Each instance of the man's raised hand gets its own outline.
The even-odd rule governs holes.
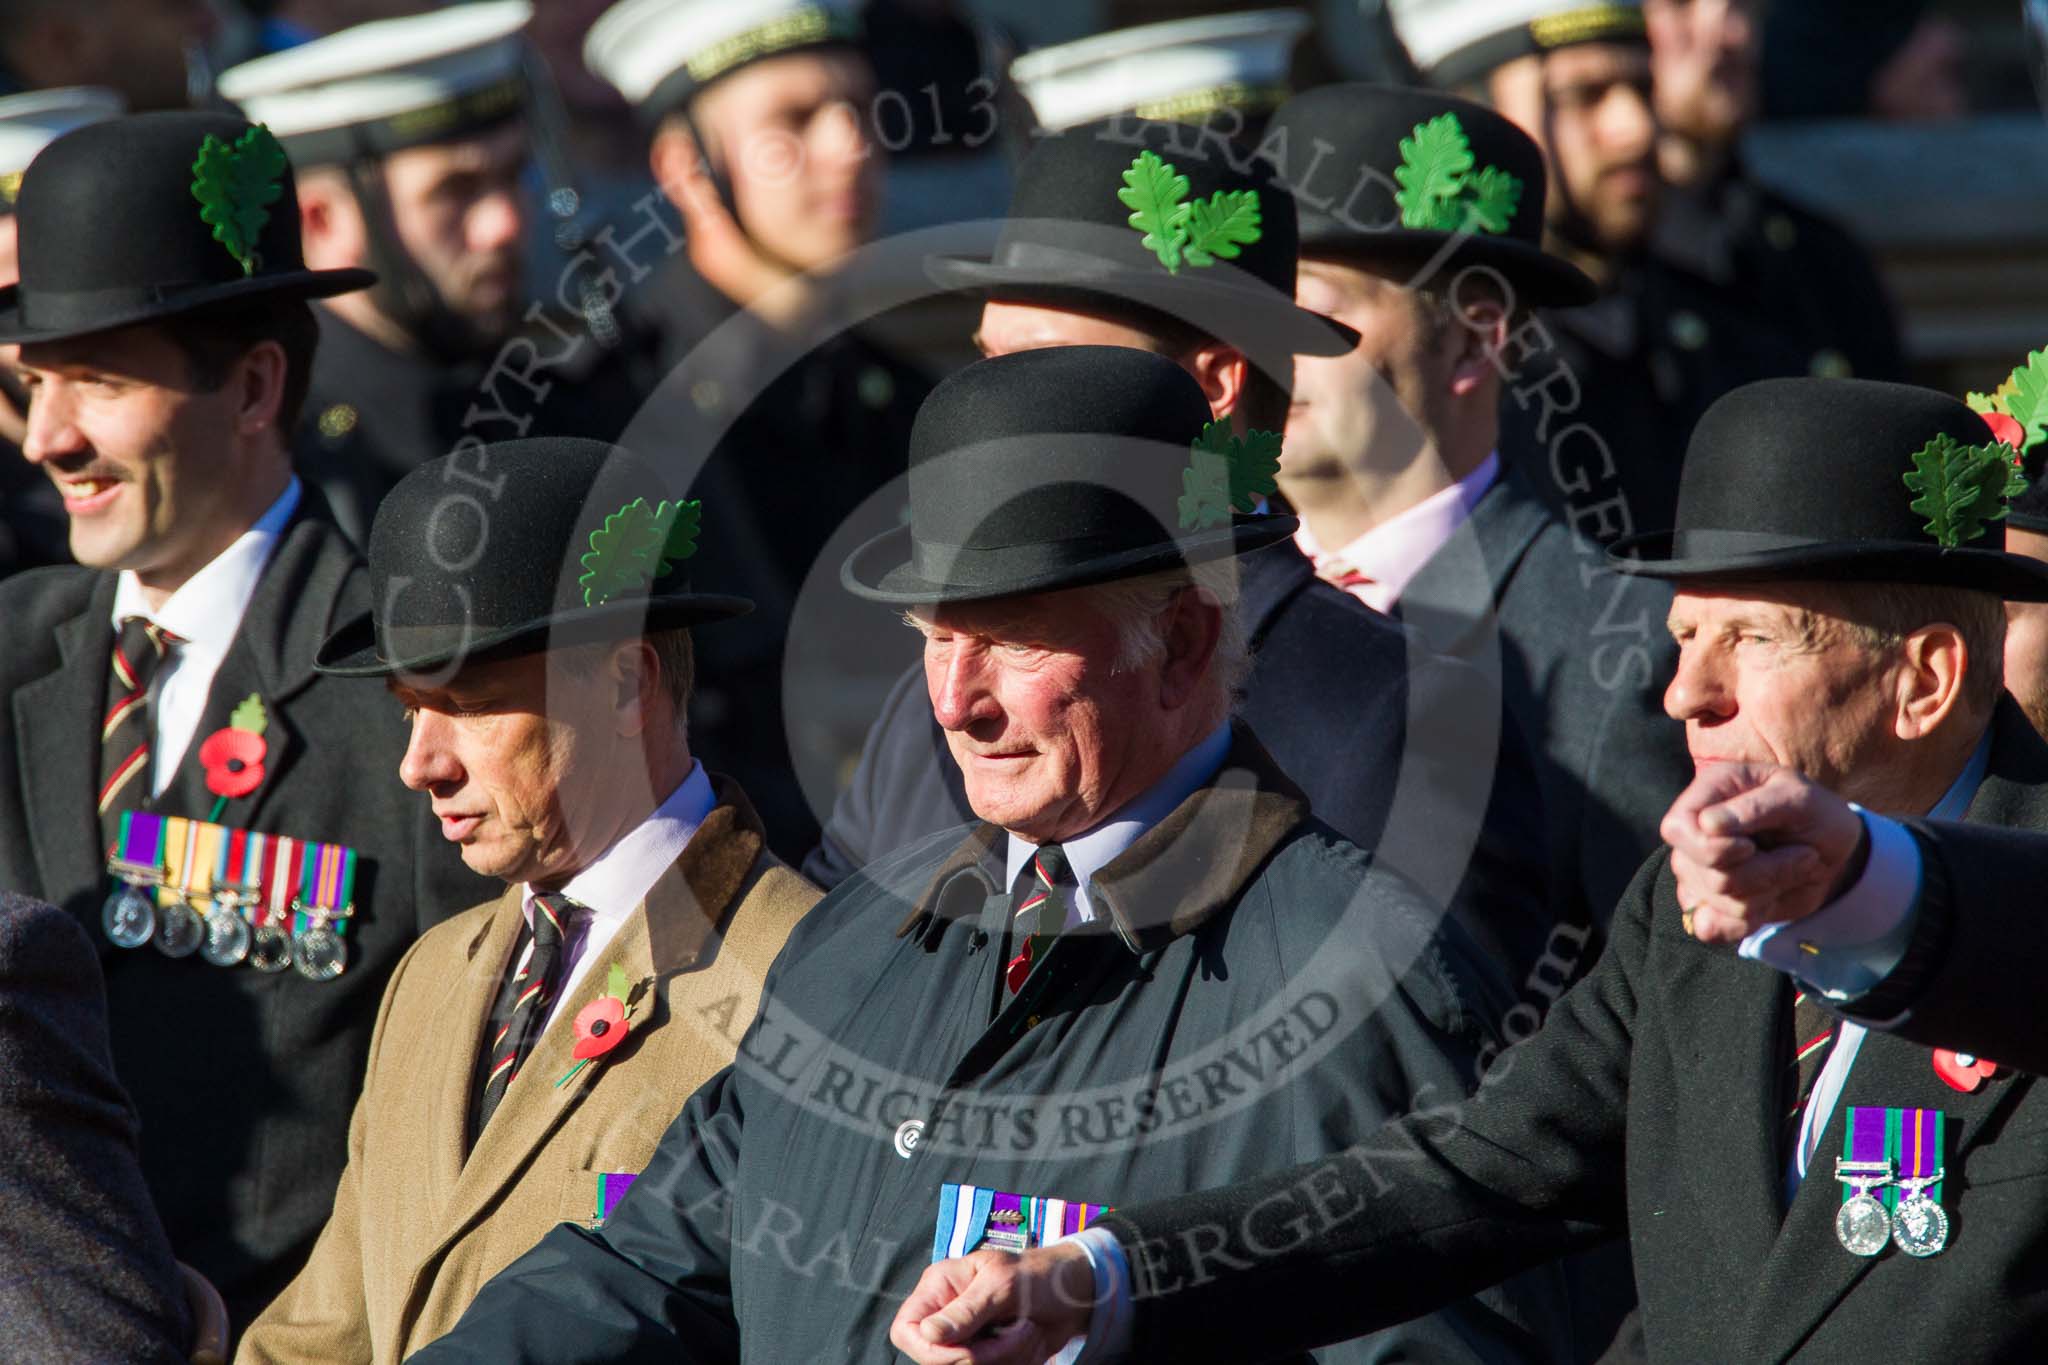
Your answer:
[[[1673,804],[1659,830],[1673,851],[1672,866],[1689,931],[1703,942],[1735,944],[1767,924],[1800,920],[1816,912],[1855,883],[1867,859],[1868,841],[1863,821],[1846,801],[1790,769],[1757,764],[1709,764]]]

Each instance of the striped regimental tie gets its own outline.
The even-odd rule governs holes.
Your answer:
[[[1786,1112],[1782,1115],[1780,1152],[1789,1160],[1795,1156],[1805,1110],[1827,1057],[1837,1037],[1839,1021],[1817,1003],[1804,987],[1795,987],[1793,997],[1793,1056],[1786,1084],[1790,1099]]]
[[[540,1037],[564,969],[563,947],[577,916],[589,913],[585,907],[556,892],[535,892],[530,924],[523,932],[512,959],[514,968],[504,983],[489,1018],[487,1043],[479,1060],[471,1129],[472,1143],[481,1134]]]
[[[1013,895],[1011,941],[1017,950],[1006,965],[1005,982],[1010,995],[1018,993],[1055,938],[1064,930],[1069,898],[1075,882],[1064,851],[1056,842],[1037,847],[1027,867],[1021,872]]]
[[[171,646],[182,641],[145,617],[137,615],[122,619],[111,656],[106,709],[100,740],[100,781],[97,809],[103,845],[110,850],[118,837],[122,814],[145,806],[150,794],[149,774],[153,728],[150,688]]]

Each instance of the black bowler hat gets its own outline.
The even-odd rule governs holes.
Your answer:
[[[1016,186],[992,258],[928,257],[927,274],[942,287],[1081,309],[1100,309],[1105,301],[1165,314],[1251,353],[1341,355],[1358,344],[1356,331],[1294,303],[1298,238],[1295,202],[1270,163],[1197,127],[1114,118],[1039,138],[1018,168]],[[1153,231],[1133,224],[1134,218],[1169,221]]]
[[[1277,437],[1229,438],[1197,384],[1178,364],[1149,352],[1119,347],[1071,346],[1014,353],[974,363],[940,383],[921,406],[912,432],[909,473],[911,525],[885,533],[855,550],[841,567],[842,584],[862,598],[896,604],[964,602],[1059,590],[1149,574],[1248,552],[1290,537],[1298,524],[1293,516],[1234,516],[1219,473],[1235,488],[1246,452],[1263,445],[1277,467]],[[1228,470],[1209,453],[1229,447]],[[1203,495],[1204,471],[1219,475]]]
[[[1492,268],[1508,280],[1522,301],[1534,306],[1569,306],[1590,302],[1598,293],[1595,283],[1574,265],[1542,250],[1546,182],[1544,157],[1535,142],[1509,120],[1476,103],[1433,91],[1355,84],[1319,88],[1291,98],[1274,116],[1260,143],[1296,196],[1303,254],[1349,256],[1418,270],[1443,255],[1433,278],[1447,282],[1468,266]]]
[[[2048,600],[2048,565],[2004,551],[2004,518],[2012,449],[1996,443],[1984,419],[1948,395],[1917,387],[1852,379],[1793,378],[1762,381],[1730,391],[1705,412],[1694,431],[1681,477],[1676,530],[1626,537],[1608,551],[1615,569],[1646,577],[1710,582],[1807,580],[1904,582],[1980,590],[2012,600]]]
[[[535,437],[441,457],[415,468],[384,498],[374,521],[368,550],[373,612],[332,634],[315,657],[319,672],[352,677],[437,673],[462,664],[732,618],[752,610],[746,598],[691,592],[686,568],[699,536],[716,534],[697,504],[668,501],[666,483],[649,464],[621,448],[583,439]]]
[[[20,284],[0,290],[0,343],[52,341],[208,309],[274,299],[326,297],[369,286],[377,277],[365,270],[308,271],[303,262],[295,185],[289,162],[268,133],[230,115],[165,111],[116,119],[77,129],[53,141],[25,171],[18,198]]]

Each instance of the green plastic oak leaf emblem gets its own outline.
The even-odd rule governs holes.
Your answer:
[[[213,228],[213,235],[241,265],[245,276],[254,275],[263,265],[257,247],[263,229],[270,219],[270,207],[282,197],[288,162],[285,153],[267,127],[256,124],[231,145],[208,133],[193,164],[192,194],[201,207],[201,219]]]
[[[607,975],[607,995],[624,1003],[628,1001],[630,989],[628,978],[623,965],[618,962],[612,962]]]
[[[1988,524],[2006,517],[2008,501],[2027,487],[2025,476],[2009,459],[2004,445],[1965,445],[1943,432],[1912,456],[1913,469],[1902,477],[1908,490],[1919,495],[1908,506],[1926,519],[1925,532],[1945,548],[1957,548],[1984,535]]]
[[[2048,437],[2048,349],[2033,351],[1992,394],[1968,393],[1965,402],[1979,414],[2001,414],[2017,421],[2023,433],[2023,443],[2017,448],[2023,456]]]
[[[259,695],[252,693],[237,705],[230,714],[229,728],[258,735],[263,734],[267,728],[267,711]]]
[[[580,557],[584,572],[579,579],[586,607],[601,605],[622,594],[642,589],[673,571],[675,565],[695,554],[701,514],[701,501],[661,502],[650,508],[644,498],[638,498],[606,517],[602,526],[589,535],[590,551]]]
[[[1243,248],[1262,239],[1261,212],[1257,190],[1215,191],[1206,199],[1188,200],[1190,180],[1149,149],[1140,152],[1123,174],[1124,187],[1116,193],[1129,212],[1128,225],[1142,233],[1141,244],[1154,253],[1169,272],[1177,274],[1183,264],[1201,268],[1238,257]]]
[[[1412,135],[1399,141],[1402,162],[1394,171],[1395,199],[1404,227],[1449,232],[1467,229],[1484,233],[1507,233],[1521,204],[1524,187],[1521,179],[1497,167],[1477,167],[1469,139],[1456,112],[1447,112],[1415,126]]]
[[[1282,437],[1276,433],[1252,430],[1242,440],[1231,433],[1226,422],[1209,422],[1192,446],[1190,464],[1183,472],[1183,493],[1178,502],[1180,528],[1193,531],[1228,524],[1233,511],[1247,513],[1255,511],[1259,500],[1276,491]]]

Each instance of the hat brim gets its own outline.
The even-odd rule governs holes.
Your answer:
[[[1230,526],[1189,533],[1175,540],[997,580],[969,583],[936,581],[922,576],[913,568],[911,527],[896,527],[856,548],[841,565],[841,583],[849,592],[866,600],[893,605],[962,603],[1078,588],[1231,557],[1262,549],[1293,537],[1299,523],[1295,516],[1273,514],[1235,519]]]
[[[1498,271],[1517,291],[1516,304],[1534,307],[1575,307],[1592,302],[1600,295],[1596,282],[1573,264],[1519,239],[1480,234],[1469,235],[1460,242],[1442,232],[1397,227],[1379,231],[1359,231],[1325,215],[1303,215],[1300,249],[1301,256],[1338,257],[1376,263],[1396,263],[1418,271],[1450,247],[1449,253],[1434,275],[1443,280],[1470,266],[1486,267]]]
[[[2048,563],[2000,551],[1948,548],[1904,542],[1883,541],[1807,543],[1772,549],[1731,550],[1717,544],[1714,531],[1667,531],[1626,537],[1614,543],[1607,552],[1610,565],[1620,573],[1643,578],[1711,582],[1771,581],[1900,582],[1990,592],[2007,601],[2048,601]]]
[[[271,298],[304,300],[329,297],[373,286],[379,277],[370,270],[352,269],[316,271],[303,270],[256,277],[188,290],[160,300],[141,300],[108,308],[105,312],[62,327],[32,327],[24,325],[21,315],[21,287],[18,283],[0,288],[0,344],[31,344],[61,341],[106,331]]]
[[[1289,354],[1327,357],[1347,354],[1357,346],[1361,335],[1348,325],[1303,308],[1277,292],[1206,280],[1195,275],[1163,276],[1158,272],[1132,270],[1112,262],[1078,257],[1069,268],[997,264],[986,258],[935,256],[925,258],[926,276],[944,289],[996,297],[1040,298],[1084,306],[1091,297],[1140,306],[1195,324],[1226,343],[1255,330],[1269,329],[1270,341]]]
[[[747,598],[714,594],[685,593],[613,603],[483,632],[449,629],[442,638],[391,655],[382,651],[371,616],[360,616],[330,635],[315,654],[315,671],[334,677],[367,678],[438,672],[455,663],[486,662],[554,649],[621,638],[629,634],[698,626],[733,619],[750,613],[755,605]]]

